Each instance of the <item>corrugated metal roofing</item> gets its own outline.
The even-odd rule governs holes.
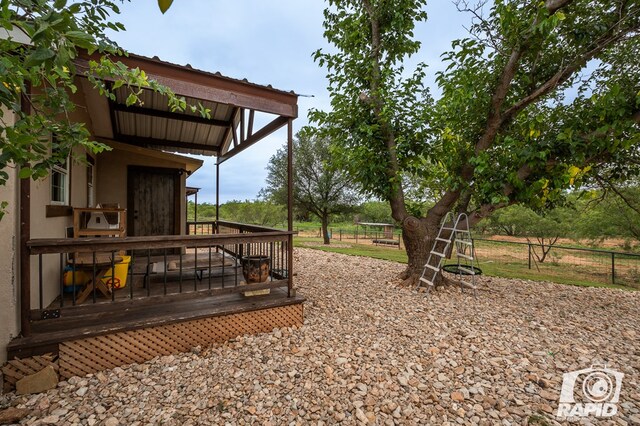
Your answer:
[[[275,89],[270,85],[265,86],[227,77],[219,73],[213,73],[163,61],[156,57],[152,58],[131,54],[121,59],[127,66],[150,70],[149,76],[173,89],[178,95],[184,97],[188,105],[201,106],[210,111],[210,118],[203,118],[198,111],[193,112],[188,108],[184,111],[170,111],[166,97],[151,90],[144,89],[140,96],[141,104],[126,108],[126,100],[129,95],[129,88],[121,87],[114,91],[115,99],[110,104],[111,122],[114,139],[126,143],[179,153],[223,156],[236,146],[233,134],[238,132],[241,119],[241,111],[253,111],[266,113],[279,118],[274,125],[281,126],[289,118],[297,118],[297,95],[292,91],[288,92]],[[264,131],[255,128],[255,136],[242,150],[277,128],[272,124]]]
[[[132,138],[152,139],[156,142],[167,141],[167,145],[151,145],[156,148],[176,152],[203,155],[215,155],[224,142],[228,127],[232,125],[237,127],[237,119],[234,121],[235,108],[228,105],[206,101],[202,101],[192,98],[185,98],[188,105],[200,105],[210,110],[211,119],[217,120],[229,123],[227,127],[218,125],[187,121],[180,118],[195,117],[200,118],[201,116],[197,111],[193,112],[188,108],[184,111],[175,111],[175,118],[170,118],[152,115],[154,111],[170,112],[166,97],[150,90],[144,90],[140,96],[142,104],[137,106],[144,108],[147,112],[126,111],[120,108],[113,113],[115,120],[115,131],[119,139]],[[126,104],[126,99],[129,94],[128,88],[122,87],[115,90],[115,104],[121,106]],[[171,142],[178,142],[201,145],[210,149],[199,149],[171,146]]]

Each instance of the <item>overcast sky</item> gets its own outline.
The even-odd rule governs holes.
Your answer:
[[[127,27],[126,32],[116,34],[111,37],[128,51],[145,56],[157,56],[163,60],[180,64],[189,64],[196,68],[250,81],[313,97],[299,96],[299,118],[294,121],[294,133],[308,123],[307,113],[310,108],[327,109],[329,105],[325,72],[312,60],[312,54],[316,49],[327,46],[322,34],[323,10],[326,2],[315,0],[239,0],[231,1],[191,0],[176,0],[164,16],[154,0],[126,3],[121,6],[122,13],[117,19]],[[255,199],[265,180],[267,163],[271,155],[286,142],[286,127],[221,165],[220,201]],[[440,54],[449,49],[451,41],[465,36],[470,16],[459,13],[451,0],[430,0],[427,9],[429,20],[417,27],[416,36],[422,43],[421,51],[408,61],[407,67],[418,62],[425,62],[429,65],[427,83],[432,86],[435,72],[441,69]],[[199,202],[215,202],[215,168],[213,159],[205,157],[205,165],[188,179],[188,185],[201,188]]]

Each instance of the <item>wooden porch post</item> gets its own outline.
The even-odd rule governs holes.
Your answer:
[[[293,120],[289,118],[287,125],[287,208],[288,230],[289,232],[293,231],[293,133]],[[288,297],[292,297],[293,289],[293,235],[289,235],[288,240],[288,288]]]
[[[220,164],[216,162],[216,210],[215,208],[216,216],[216,234],[220,233],[219,232],[219,228],[218,224],[219,218],[219,192],[220,184],[219,186],[220,179],[220,175],[219,170]]]
[[[198,193],[196,190],[195,195],[194,213],[194,222],[197,222],[197,217],[198,199]]]
[[[30,194],[31,182],[30,178],[19,179],[20,193],[20,210],[19,214],[20,220],[20,240],[20,244],[19,248],[20,252],[20,307],[21,329],[22,335],[27,338],[31,333],[30,314],[30,287],[31,283],[30,274],[30,257],[27,243],[30,239]],[[29,102],[24,95],[21,98],[21,108],[23,113],[30,114],[31,110]],[[30,85],[27,85],[27,93],[30,93]]]

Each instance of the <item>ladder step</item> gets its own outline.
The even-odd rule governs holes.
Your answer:
[[[425,278],[421,277],[419,280],[422,282],[426,283],[431,286],[433,285],[433,282]]]
[[[432,250],[430,253],[431,254],[441,257],[445,257],[445,253],[440,253]]]
[[[464,281],[460,281],[460,282],[464,287],[475,290],[479,287],[478,286],[468,282]]]
[[[457,228],[449,227],[442,227],[441,230],[446,230],[455,231],[456,229]]]
[[[469,245],[467,246],[471,246],[474,244],[470,241],[458,240],[455,242],[462,244]]]
[[[470,256],[459,252],[458,251],[457,256],[470,260],[474,260],[473,256]]]
[[[469,273],[471,275],[475,275],[475,270],[467,268],[462,266],[458,266],[458,270]]]
[[[430,264],[425,264],[424,267],[427,268],[428,268],[435,271],[439,271],[441,269]]]
[[[437,241],[445,242],[450,243],[451,241],[452,240],[448,239],[437,237],[436,240]]]

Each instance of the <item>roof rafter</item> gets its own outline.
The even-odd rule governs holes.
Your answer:
[[[154,146],[179,148],[212,152],[218,154],[219,151],[217,147],[208,145],[186,142],[164,139],[160,139],[130,135],[118,133],[114,138],[117,141],[127,143],[133,145],[144,147]]]
[[[158,110],[150,108],[138,106],[128,106],[117,103],[113,103],[112,106],[115,111],[128,113],[139,114],[154,117],[164,118],[201,124],[203,124],[221,127],[226,127],[230,125],[230,121],[219,120],[179,113],[170,111]]]

